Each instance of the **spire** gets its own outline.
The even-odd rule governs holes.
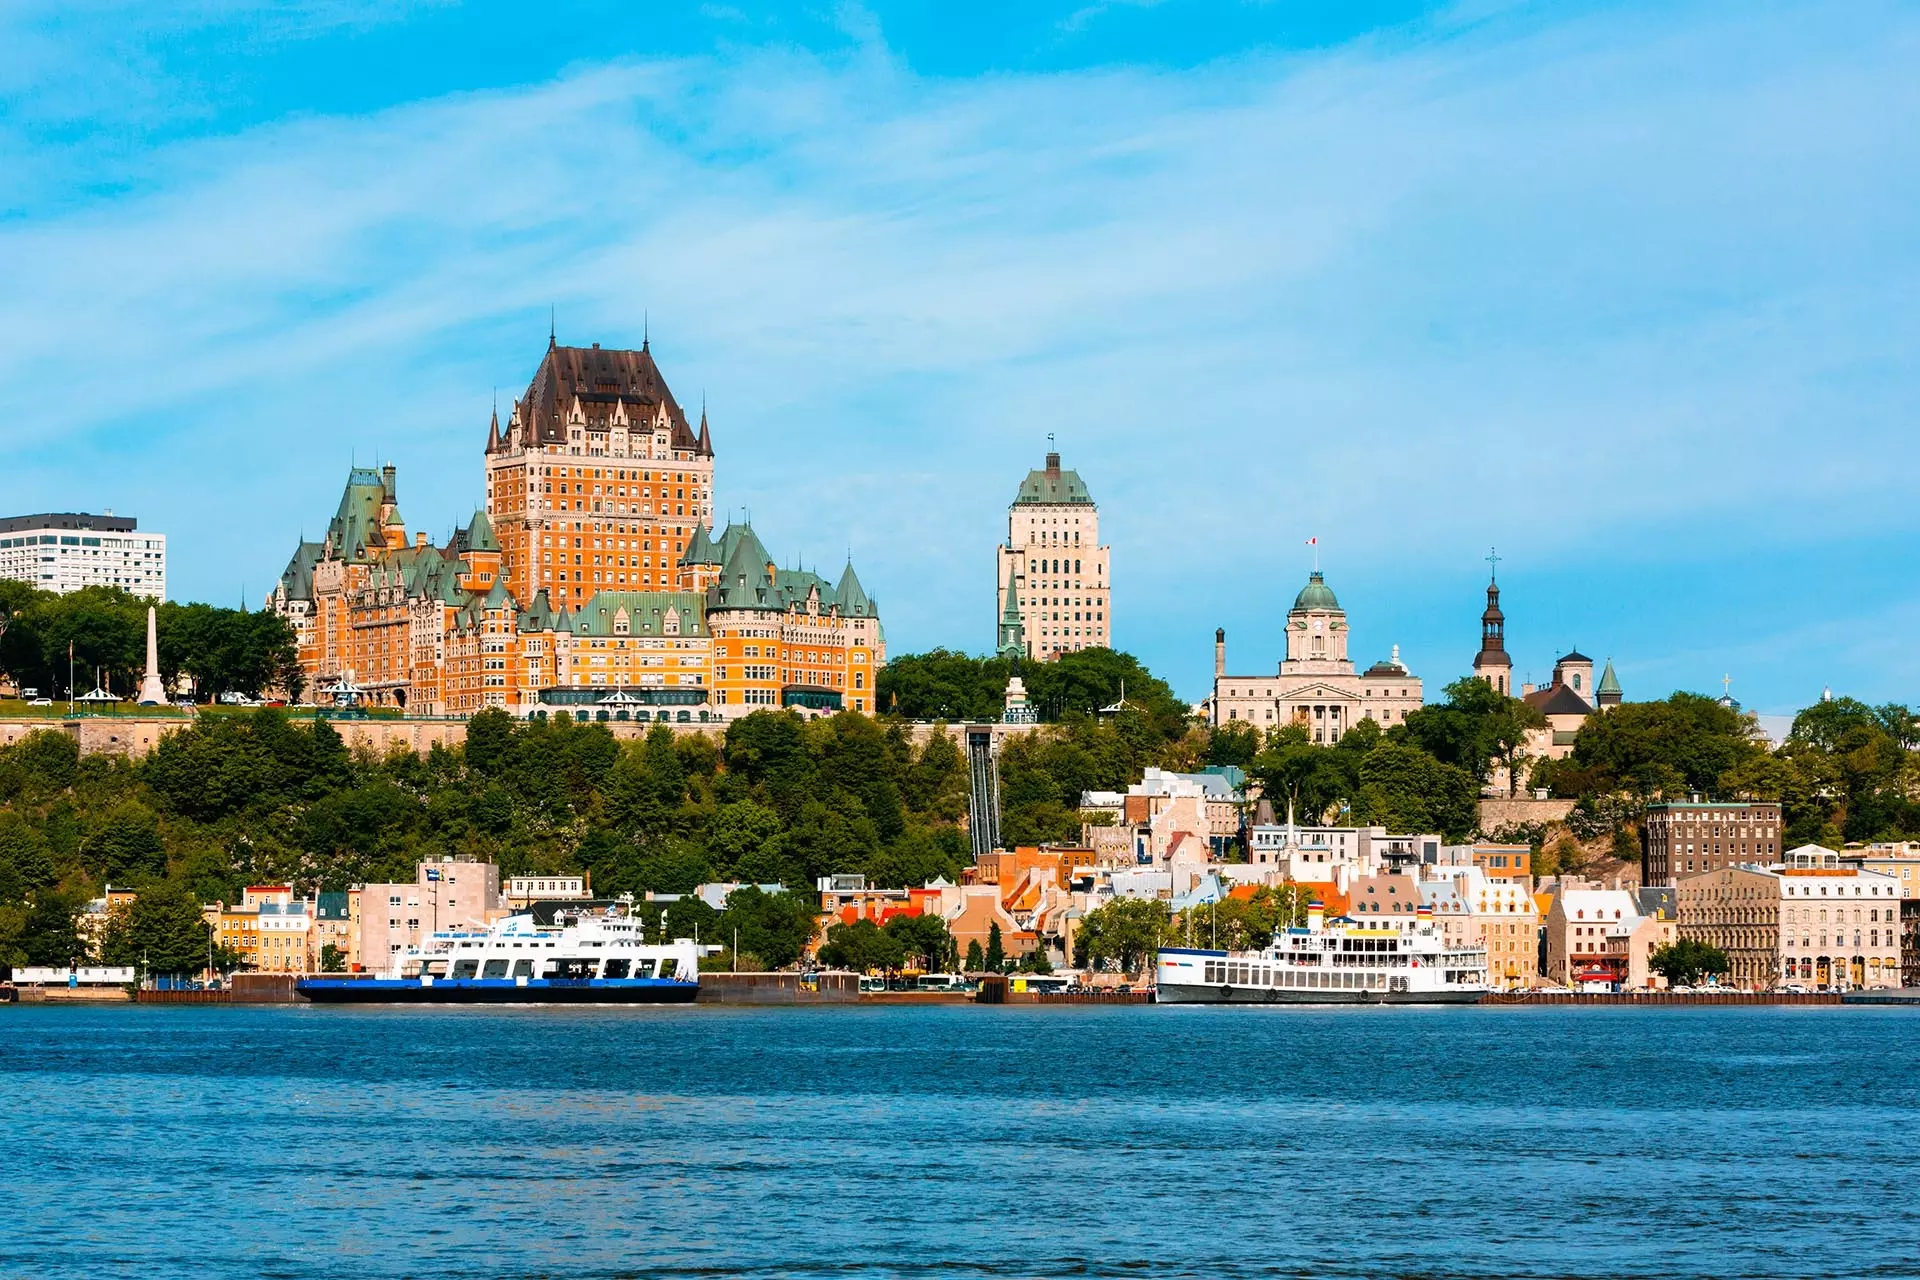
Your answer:
[[[1602,676],[1595,690],[1597,706],[1605,706],[1619,705],[1623,697],[1623,692],[1616,676],[1610,656],[1606,661]]]
[[[998,627],[999,639],[997,656],[1015,659],[1024,658],[1027,653],[1027,645],[1017,592],[1017,561],[1010,560],[1006,588],[1005,603]]]
[[[486,453],[493,454],[501,448],[501,440],[497,409],[497,393],[496,395],[490,425],[489,435]]]
[[[549,351],[554,350],[557,345],[557,309],[550,305],[550,318]]]
[[[708,423],[704,394],[703,392],[702,406],[698,436],[696,444],[696,452],[702,457],[711,457],[713,453]]]
[[[643,309],[643,339],[642,352],[650,352],[650,313]]]

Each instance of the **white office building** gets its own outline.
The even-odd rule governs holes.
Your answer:
[[[19,580],[44,590],[63,594],[88,586],[119,586],[132,593],[157,600],[166,599],[166,535],[137,529],[137,519],[108,513],[99,515],[80,513],[56,513],[0,518],[0,578]]]

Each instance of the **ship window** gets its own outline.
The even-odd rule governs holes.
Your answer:
[[[508,961],[505,957],[486,960],[482,976],[488,979],[502,979],[507,976],[508,968]]]
[[[634,962],[631,976],[635,978],[650,978],[654,976],[654,960],[642,959]]]
[[[513,973],[514,978],[532,978],[534,970],[534,961],[530,958],[520,958],[514,962]]]
[[[455,962],[452,975],[456,979],[470,979],[477,975],[479,964],[478,959],[462,959]]]
[[[602,975],[606,979],[625,979],[628,975],[630,961],[624,958],[617,958],[606,960]]]

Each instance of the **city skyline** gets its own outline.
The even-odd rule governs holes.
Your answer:
[[[526,384],[554,316],[562,341],[652,347],[689,403],[705,389],[725,476],[713,499],[826,573],[850,550],[887,610],[890,650],[993,649],[991,547],[1019,477],[1040,463],[1049,433],[1099,501],[1114,565],[1115,639],[1195,702],[1205,691],[1218,626],[1249,670],[1278,663],[1284,615],[1319,549],[1364,664],[1400,649],[1431,695],[1471,669],[1490,546],[1499,546],[1514,680],[1542,683],[1569,648],[1614,661],[1633,700],[1688,687],[1778,715],[1834,693],[1904,701],[1918,662],[1896,639],[1920,598],[1897,574],[1914,518],[1856,500],[1872,479],[1916,460],[1896,417],[1915,390],[1901,306],[1916,267],[1901,186],[1915,149],[1895,128],[1920,23],[1895,7],[1632,11],[1384,6],[1278,14],[1236,6],[1065,6],[950,27],[929,16],[842,8],[828,21],[760,8],[623,25],[606,9],[560,6],[596,23],[596,55],[520,49],[504,9],[315,7],[299,23],[202,7],[128,24],[109,10],[54,21],[29,6],[0,19],[11,57],[0,266],[17,285],[0,304],[0,388],[33,405],[58,373],[59,430],[13,420],[0,511],[117,510],[168,536],[172,595],[259,607],[307,513],[327,508],[351,462],[398,464],[411,523],[441,535],[484,503],[471,458],[495,398]],[[445,54],[412,75],[381,76],[429,41]]]

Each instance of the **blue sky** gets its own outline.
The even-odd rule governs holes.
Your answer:
[[[1615,661],[1630,698],[1721,686],[1765,712],[1791,712],[1821,692],[1917,702],[1916,464],[1920,10],[1893,4],[1110,3],[721,5],[349,3],[14,3],[0,13],[0,511],[113,508],[170,534],[175,597],[258,601],[301,533],[323,527],[351,461],[394,460],[408,522],[442,536],[478,502],[488,407],[525,387],[555,311],[562,341],[652,345],[679,397],[711,405],[722,508],[748,509],[775,554],[836,570],[850,546],[898,651],[992,643],[993,550],[1015,485],[1053,434],[1094,491],[1114,554],[1116,639],[1198,698],[1224,625],[1235,672],[1269,671],[1315,535],[1364,661],[1397,644],[1434,693],[1472,659],[1489,545],[1498,544],[1515,664],[1538,680],[1567,646]]]

